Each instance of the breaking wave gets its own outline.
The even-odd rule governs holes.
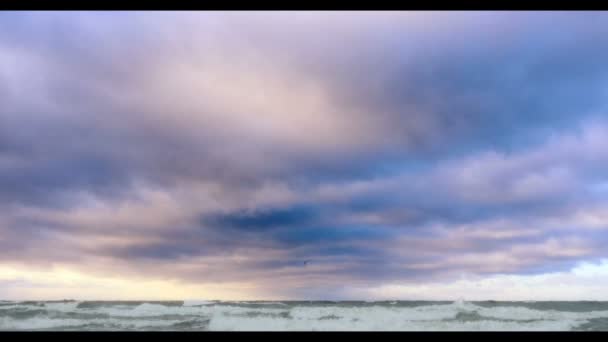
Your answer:
[[[608,302],[426,302],[404,301],[369,302],[248,302],[195,301],[175,302],[84,301],[38,302],[15,302],[3,301],[0,307],[0,330],[171,330],[264,331],[393,331],[456,330],[464,331],[479,330],[501,331],[514,330],[532,331],[569,330],[608,330]]]

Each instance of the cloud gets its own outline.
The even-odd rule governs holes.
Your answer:
[[[387,300],[405,298],[423,300],[453,300],[458,298],[470,301],[479,300],[504,300],[511,301],[532,300],[536,301],[567,300],[595,300],[600,301],[608,299],[601,289],[606,286],[608,280],[606,273],[608,263],[604,260],[598,264],[582,263],[568,271],[531,275],[502,274],[489,276],[468,278],[446,282],[438,282],[426,284],[424,286],[391,284],[369,289],[361,289],[350,292],[347,296],[355,298],[369,297]]]
[[[301,296],[323,293],[340,294],[336,287],[348,284],[382,288],[382,283],[444,281],[461,271],[490,277],[494,273],[530,274],[562,271],[579,262],[604,257],[606,157],[608,126],[603,118],[606,108],[606,19],[603,13],[418,12],[338,13],[145,13],[46,13],[24,12],[0,14],[0,205],[0,259],[24,268],[60,266],[87,277],[168,278],[187,284],[204,280],[212,283],[255,284],[255,295]]]
[[[175,280],[140,278],[131,279],[123,277],[104,276],[102,277],[84,274],[68,268],[51,268],[43,270],[28,269],[28,272],[22,272],[23,268],[17,268],[10,265],[3,265],[0,269],[0,285],[4,298],[11,298],[17,300],[59,300],[66,299],[89,300],[181,300],[185,297],[192,298],[256,298],[248,294],[256,285],[243,283],[235,284],[184,284]]]
[[[247,212],[240,212],[223,215],[214,215],[204,220],[206,224],[222,227],[233,227],[239,229],[251,230],[299,225],[305,224],[314,219],[315,213],[313,209],[304,207],[300,208],[296,207],[292,208]]]

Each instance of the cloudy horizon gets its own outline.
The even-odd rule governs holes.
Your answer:
[[[419,12],[0,12],[0,299],[327,299],[608,300],[608,207],[608,12]]]

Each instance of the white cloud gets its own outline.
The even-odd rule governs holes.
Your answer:
[[[351,297],[358,298],[421,300],[455,300],[460,298],[466,300],[599,300],[608,300],[608,260],[602,260],[600,264],[582,263],[569,271],[532,275],[516,275],[504,274],[482,277],[467,278],[446,282],[439,282],[407,285],[403,284],[387,284],[376,287],[355,289],[348,292]]]

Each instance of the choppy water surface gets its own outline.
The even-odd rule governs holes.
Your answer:
[[[440,331],[449,330],[472,331],[479,330],[494,331],[520,330],[525,331],[608,330],[608,302],[439,302],[405,301],[361,302],[350,301],[336,302],[223,302],[219,301],[153,302],[99,301],[22,302],[0,301],[0,330],[128,330],[251,331],[381,331]]]

